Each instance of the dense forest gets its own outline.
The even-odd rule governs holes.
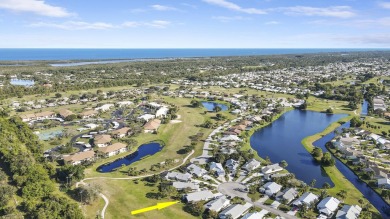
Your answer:
[[[76,202],[72,201],[63,194],[58,191],[53,180],[56,173],[54,167],[44,161],[42,156],[43,152],[42,147],[37,137],[32,132],[25,123],[18,118],[9,118],[1,117],[0,120],[0,211],[0,217],[9,218],[54,218],[67,218],[72,219],[84,217]]]

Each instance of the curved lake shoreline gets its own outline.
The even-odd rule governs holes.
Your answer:
[[[279,162],[283,160],[287,161],[288,165],[286,169],[290,172],[294,173],[298,180],[302,180],[308,184],[314,179],[316,179],[317,183],[316,185],[320,187],[326,182],[333,186],[333,183],[317,162],[313,160],[312,156],[306,151],[301,142],[305,137],[313,135],[322,131],[331,124],[348,115],[345,114],[337,114],[333,115],[309,111],[293,110],[285,113],[272,123],[254,132],[250,139],[250,144],[254,150],[256,150],[259,156],[263,158],[269,157],[272,162]]]
[[[134,152],[124,157],[118,159],[109,163],[104,164],[99,166],[96,170],[101,173],[105,173],[114,171],[118,168],[122,167],[123,165],[128,166],[137,161],[142,160],[142,159],[150,156],[153,155],[162,150],[163,147],[162,144],[156,142],[152,142],[150,143],[144,144],[138,147],[138,149]]]

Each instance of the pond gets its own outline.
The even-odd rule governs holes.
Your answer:
[[[47,130],[43,131],[38,134],[37,135],[40,140],[42,140],[46,141],[57,137],[61,137],[63,133],[63,130],[61,129],[57,130]]]
[[[221,108],[221,111],[225,111],[228,110],[228,106],[224,104],[213,102],[202,102],[202,105],[209,111],[214,111],[214,109],[217,105],[218,106]]]
[[[322,131],[332,123],[337,121],[342,118],[348,116],[344,114],[326,114],[317,112],[296,110],[292,110],[284,114],[278,119],[268,126],[257,131],[251,136],[250,141],[251,147],[256,150],[260,157],[264,158],[269,157],[271,162],[275,163],[284,160],[288,163],[287,170],[290,172],[295,174],[296,178],[303,181],[308,184],[314,179],[317,181],[315,187],[321,187],[326,182],[333,186],[334,184],[320,166],[312,157],[304,147],[301,142],[305,137],[313,135]]]
[[[24,86],[33,86],[35,82],[33,81],[35,80],[31,80],[15,79],[11,79],[10,82],[11,85]]]
[[[361,116],[367,116],[368,110],[368,101],[364,100],[362,106]]]
[[[364,182],[362,181],[345,165],[342,162],[335,158],[336,162],[336,166],[339,171],[356,187],[373,206],[378,209],[378,210],[381,214],[383,218],[388,218],[390,217],[384,213],[383,207],[390,207],[377,193]],[[327,142],[331,140],[335,137],[335,135],[333,131],[322,138],[318,140],[313,143],[314,146],[322,148],[324,152],[328,151],[325,146],[326,142]],[[336,129],[341,133],[343,128],[349,128],[351,123],[347,122]]]
[[[144,158],[145,157],[153,155],[162,150],[162,146],[159,143],[153,142],[152,143],[144,144],[139,147],[137,151],[125,157],[116,160],[110,163],[102,165],[97,168],[97,171],[104,173],[113,171],[119,167],[123,165],[127,166],[131,164]]]

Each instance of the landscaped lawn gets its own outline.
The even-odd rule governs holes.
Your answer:
[[[175,201],[170,199],[165,199],[159,200],[146,198],[146,194],[152,192],[158,192],[157,186],[146,186],[142,180],[137,184],[130,180],[100,180],[92,182],[101,185],[103,192],[110,202],[106,212],[105,219],[122,218],[128,218],[151,219],[149,218],[160,219],[185,218],[189,219],[196,218],[182,210],[184,204],[180,203],[176,204],[161,210],[155,210],[145,213],[139,214],[132,216],[130,212],[142,208],[153,206],[158,203],[170,201]],[[95,218],[98,210],[101,210],[103,205],[101,197],[97,204],[91,205],[85,205],[83,208],[85,211],[87,218]],[[86,181],[89,183],[93,181]]]

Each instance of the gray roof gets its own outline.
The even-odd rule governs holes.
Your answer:
[[[187,171],[199,177],[204,175],[208,172],[206,170],[194,164],[192,164],[187,167]]]
[[[199,190],[199,185],[195,184],[197,183],[189,182],[173,182],[172,186],[179,190],[180,190],[184,189],[189,188],[193,190]]]
[[[252,171],[254,169],[259,167],[260,166],[260,162],[254,159],[252,159],[250,160],[242,166],[242,168],[248,171]]]
[[[274,182],[269,182],[265,184],[264,183],[263,188],[267,191],[268,191],[273,194],[274,194],[281,190],[282,186]]]
[[[195,192],[186,194],[185,197],[185,198],[187,201],[188,202],[195,202],[203,200],[208,200],[213,198],[214,196],[214,195],[211,191],[207,190],[205,190],[203,191]]]
[[[324,214],[329,215],[332,213],[337,210],[337,208],[340,202],[339,200],[333,197],[328,197],[324,199],[317,205],[317,209],[322,213],[326,213]]]
[[[230,205],[230,201],[226,196],[222,196],[220,197],[215,199],[211,201],[204,205],[204,208],[218,212],[229,205]]]
[[[357,219],[359,216],[362,209],[361,207],[356,205],[354,206],[349,205],[345,205],[337,212],[336,217],[336,219]]]
[[[219,216],[221,219],[225,219],[229,214],[231,215],[233,219],[237,219],[238,218],[242,215],[253,206],[251,205],[253,204],[247,203],[244,205],[238,204],[232,205],[227,208],[219,214]]]
[[[192,175],[188,173],[182,174],[184,173],[174,172],[169,172],[166,176],[167,179],[170,179],[182,181],[189,181],[192,177]]]
[[[318,196],[310,192],[305,192],[307,193],[302,194],[302,196],[300,196],[297,200],[293,202],[293,205],[299,205],[297,206],[301,205],[306,204],[308,205],[318,200]]]
[[[298,191],[294,188],[287,188],[281,192],[280,191],[280,196],[278,192],[277,198],[279,199],[283,199],[288,201],[289,202],[293,200],[298,194]]]

